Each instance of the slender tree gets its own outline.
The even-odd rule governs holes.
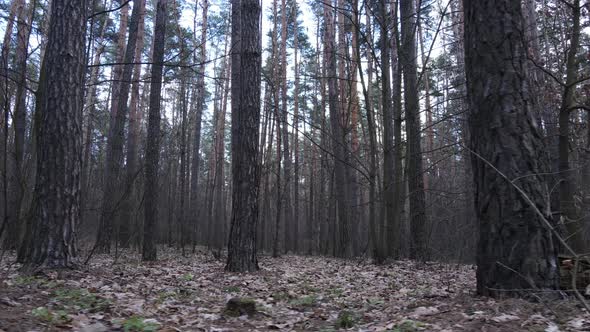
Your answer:
[[[195,98],[193,105],[194,109],[195,123],[193,136],[191,173],[190,184],[190,213],[193,230],[192,238],[193,244],[196,244],[197,230],[199,223],[198,217],[199,209],[198,192],[199,194],[199,181],[200,155],[202,118],[203,113],[205,106],[205,62],[207,58],[207,17],[209,4],[208,0],[202,0],[201,6],[202,10],[201,34],[199,44],[200,47],[198,57],[196,51],[193,59],[199,61],[204,64],[199,66],[197,72],[196,91],[192,91]]]
[[[404,80],[404,98],[408,144],[407,148],[408,166],[408,180],[411,236],[410,256],[415,259],[424,260],[429,257],[428,253],[426,233],[426,208],[421,148],[418,84],[417,79],[416,29],[416,14],[414,0],[400,0],[401,35],[402,41],[400,52],[400,63],[402,67]]]
[[[384,225],[382,234],[385,238],[387,251],[395,256],[399,246],[398,235],[399,228],[396,224],[397,219],[395,215],[396,209],[395,190],[394,154],[393,111],[392,95],[391,90],[390,43],[389,38],[389,15],[387,2],[383,1],[380,6],[380,14],[381,40],[380,44],[381,48],[381,69],[382,67],[381,79],[383,130],[382,134],[383,146],[383,192],[385,208],[385,213],[383,217]],[[379,253],[375,251],[376,259],[379,261],[383,257],[379,257]],[[387,253],[381,252],[381,256]]]
[[[571,167],[570,144],[571,135],[570,116],[576,104],[575,95],[575,91],[578,84],[578,61],[577,57],[580,44],[581,24],[580,26],[581,13],[580,0],[574,0],[571,6],[573,17],[570,45],[567,53],[566,72],[566,80],[562,95],[562,101],[559,113],[559,171],[560,175],[559,192],[560,211],[569,232],[569,240],[574,249],[584,253],[587,246],[583,238],[583,234],[582,227],[580,227],[582,219],[579,212],[574,198],[576,183],[576,175],[577,171]]]
[[[128,193],[123,197],[122,216],[119,228],[119,242],[122,247],[128,247],[130,241],[131,227],[135,218],[135,213],[136,207],[134,203],[134,195],[137,181],[139,176],[138,163],[139,156],[138,152],[138,148],[141,126],[141,111],[139,107],[140,88],[141,64],[136,64],[133,71],[129,111],[129,127],[127,137],[127,144],[125,174],[125,186]],[[137,39],[134,58],[136,62],[141,62],[144,43],[145,25],[144,23],[146,11],[145,6],[145,0],[140,0],[136,2],[140,11],[139,17]]]
[[[347,174],[346,141],[342,123],[338,84],[335,37],[334,17],[332,14],[332,9],[329,3],[324,3],[324,18],[326,26],[324,40],[324,49],[328,78],[328,100],[330,112],[330,120],[332,140],[332,147],[334,158],[334,170],[335,194],[338,205],[338,209],[339,231],[335,254],[342,257],[352,256],[350,237],[351,218],[350,211],[350,200],[348,188]]]
[[[161,119],[160,108],[163,73],[163,68],[167,15],[167,8],[168,0],[158,0],[156,12],[156,17],[154,31],[153,64],[152,63],[151,74],[152,79],[150,88],[149,109],[147,140],[145,156],[146,161],[145,170],[145,175],[146,176],[144,205],[145,211],[144,219],[143,244],[142,259],[145,261],[152,261],[157,259],[156,242],[156,228],[158,217],[159,191],[158,182],[158,174],[160,154],[160,125]]]
[[[118,216],[121,203],[128,194],[128,188],[123,188],[120,184],[122,172],[124,152],[124,133],[126,118],[127,120],[129,94],[133,70],[141,10],[141,6],[138,2],[134,3],[129,28],[129,36],[125,51],[124,64],[118,65],[123,67],[119,84],[115,84],[112,95],[116,96],[116,108],[112,111],[106,150],[103,197],[102,202],[100,221],[96,245],[98,250],[102,252],[109,252],[114,228],[114,222]]]
[[[25,177],[23,161],[25,156],[25,137],[27,122],[26,95],[27,81],[26,83],[27,71],[28,49],[34,12],[34,2],[29,3],[28,6],[23,2],[18,11],[16,61],[15,67],[17,86],[15,96],[15,103],[13,115],[14,147],[12,168],[12,172],[9,183],[9,194],[8,208],[8,229],[5,247],[13,249],[17,247],[20,237],[22,228],[20,223],[21,217],[21,209],[27,182]]]

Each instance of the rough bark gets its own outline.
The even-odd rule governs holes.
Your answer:
[[[75,265],[75,229],[80,217],[80,181],[82,146],[82,118],[85,72],[85,63],[86,0],[54,0],[52,4],[47,46],[41,70],[37,99],[38,105],[36,116],[38,120],[36,129],[37,147],[37,166],[36,181],[34,193],[35,199],[33,215],[34,221],[31,228],[26,230],[32,234],[30,245],[24,256],[25,269],[33,269],[41,267],[54,268],[67,268]]]
[[[477,292],[481,295],[499,297],[518,294],[524,289],[557,289],[559,273],[552,233],[521,194],[508,181],[519,178],[515,183],[527,194],[541,212],[550,220],[550,214],[546,199],[547,189],[543,175],[544,167],[539,154],[544,147],[532,111],[531,95],[526,82],[526,52],[523,42],[523,21],[520,1],[502,0],[465,0],[465,51],[467,91],[470,104],[469,121],[471,132],[478,134],[471,136],[472,161],[475,185],[475,202],[480,229],[477,256]],[[500,171],[507,179],[502,178]]]
[[[256,253],[256,231],[258,215],[258,196],[260,169],[258,162],[259,141],[261,71],[261,38],[259,28],[260,22],[261,6],[258,0],[233,0],[232,5],[232,69],[239,69],[238,73],[232,72],[232,100],[238,103],[237,113],[232,108],[232,173],[233,179],[232,192],[232,217],[228,248],[228,257],[225,269],[232,272],[249,272],[258,270],[258,263]]]

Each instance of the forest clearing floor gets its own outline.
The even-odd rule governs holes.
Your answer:
[[[473,266],[435,263],[422,264],[409,261],[397,261],[380,267],[363,261],[348,261],[323,257],[286,256],[278,258],[260,257],[260,271],[252,274],[237,274],[224,272],[224,263],[203,252],[183,257],[170,249],[159,252],[159,261],[149,264],[140,262],[140,253],[125,253],[115,262],[111,256],[95,256],[86,269],[46,273],[35,277],[19,274],[13,256],[4,257],[0,265],[0,331],[265,331],[269,330],[294,331],[332,331],[341,330],[364,331],[590,331],[590,316],[574,299],[537,303],[517,299],[497,300],[474,296],[475,272]],[[253,315],[234,316],[225,309],[228,300],[237,297],[255,302],[257,313]]]

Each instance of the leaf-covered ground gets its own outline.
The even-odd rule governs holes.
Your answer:
[[[465,265],[419,264],[408,261],[393,262],[382,267],[359,261],[347,261],[322,257],[284,256],[280,258],[261,257],[260,262],[261,270],[253,274],[232,274],[223,271],[223,264],[204,252],[184,258],[171,251],[160,254],[160,261],[152,264],[141,263],[135,254],[124,255],[114,263],[111,257],[95,257],[86,270],[48,273],[32,277],[19,274],[17,265],[10,264],[11,256],[0,264],[0,331],[251,331],[279,330],[284,331],[332,331],[337,330],[370,331],[590,331],[590,316],[573,300],[534,303],[512,299],[499,301],[474,296],[474,267]],[[252,316],[235,316],[225,310],[228,300],[235,297],[255,302],[257,313]]]

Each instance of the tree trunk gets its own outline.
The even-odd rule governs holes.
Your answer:
[[[294,155],[294,165],[293,192],[293,198],[294,202],[293,209],[293,214],[291,231],[292,237],[292,248],[294,252],[298,252],[299,232],[299,175],[300,168],[299,161],[299,132],[298,128],[299,124],[298,120],[299,114],[299,74],[298,51],[299,43],[298,28],[298,10],[297,1],[293,0],[294,22],[294,86],[293,122],[293,138],[292,151]]]
[[[132,80],[131,93],[129,109],[129,125],[127,143],[125,185],[126,194],[124,198],[122,210],[122,216],[119,227],[119,242],[121,247],[129,247],[131,227],[134,223],[131,221],[136,218],[135,213],[136,208],[135,201],[136,183],[139,177],[138,162],[139,155],[137,150],[139,142],[141,126],[141,113],[139,109],[139,89],[141,73],[141,64],[135,65]],[[141,54],[144,44],[144,37],[145,27],[144,22],[146,10],[145,9],[145,0],[135,2],[140,8],[138,27],[137,41],[134,58],[136,62],[141,62]]]
[[[332,6],[328,3],[324,3],[324,17],[326,26],[324,40],[324,51],[326,55],[327,63],[328,85],[328,94],[330,113],[330,121],[332,132],[332,147],[334,158],[335,186],[334,191],[337,203],[339,224],[339,236],[335,254],[340,257],[348,257],[352,256],[350,236],[350,200],[348,188],[348,184],[346,156],[346,144],[345,135],[341,121],[341,110],[338,93],[337,69],[335,39],[335,31],[332,10]]]
[[[99,66],[101,57],[105,49],[104,40],[108,20],[106,18],[100,29],[98,41],[97,39],[88,82],[88,89],[85,96],[86,124],[83,133],[84,135],[82,168],[81,181],[81,220],[84,221],[87,215],[87,207],[89,199],[90,187],[90,169],[91,151],[96,108],[95,104],[97,99],[97,86],[99,75]]]
[[[205,106],[205,64],[198,67],[197,73],[196,98],[194,105],[195,109],[195,124],[193,138],[193,148],[191,169],[190,192],[190,214],[193,225],[193,244],[195,243],[199,229],[199,202],[198,195],[199,191],[200,145],[201,138],[202,116]],[[205,63],[207,59],[207,26],[208,0],[202,0],[202,24],[200,42],[200,52],[198,57],[198,61]]]
[[[398,25],[398,15],[397,0],[390,8],[393,21],[393,35],[391,39],[391,44],[392,50],[391,54],[392,80],[392,97],[394,117],[394,139],[395,143],[394,150],[394,172],[395,176],[394,189],[395,210],[394,217],[396,226],[398,224],[399,254],[402,257],[408,257],[408,244],[405,220],[402,217],[406,200],[404,179],[406,178],[402,161],[403,155],[402,128],[402,69],[400,63],[400,35]]]
[[[183,258],[185,255],[185,247],[187,243],[187,232],[185,220],[185,205],[187,162],[187,153],[186,149],[187,139],[187,112],[188,108],[187,103],[188,96],[187,95],[188,91],[187,87],[188,73],[186,67],[181,70],[181,75],[179,99],[181,116],[180,150],[180,167],[179,184],[180,190],[178,219],[178,223],[180,231],[179,238]],[[181,48],[181,57],[186,58],[187,56],[184,49],[184,44]]]
[[[436,165],[434,162],[435,158],[433,157],[434,151],[434,139],[433,116],[430,95],[430,77],[427,63],[428,59],[424,47],[424,42],[422,24],[419,20],[417,23],[418,41],[421,55],[422,71],[422,77],[425,94],[424,99],[424,104],[426,115],[426,134],[425,147],[427,156],[426,159],[427,160],[426,167],[427,171],[423,173],[425,191],[428,191],[430,178],[428,174],[436,174]],[[416,0],[416,6],[420,6],[423,0]],[[423,14],[419,13],[416,15],[420,18]]]
[[[5,34],[3,40],[0,56],[0,106],[3,111],[3,127],[4,131],[3,144],[3,165],[2,169],[3,185],[3,211],[4,213],[2,223],[0,226],[0,240],[6,228],[13,228],[16,222],[13,209],[7,208],[13,205],[14,195],[9,196],[9,192],[12,192],[13,180],[8,178],[8,159],[9,153],[8,149],[9,135],[9,118],[10,108],[9,77],[8,66],[12,32],[15,20],[14,18],[18,17],[17,12],[23,8],[24,0],[13,0],[10,9],[7,19]],[[12,235],[6,236],[4,246],[8,247],[12,246]],[[14,231],[9,230],[8,233],[14,233]]]
[[[533,288],[544,289],[557,289],[559,274],[553,235],[534,209],[541,211],[547,219],[551,218],[546,199],[547,189],[543,175],[544,167],[540,157],[543,147],[540,135],[532,113],[530,97],[526,82],[526,51],[523,46],[523,21],[520,1],[500,0],[465,0],[465,54],[468,97],[471,105],[469,121],[471,132],[478,134],[471,137],[472,159],[475,184],[475,202],[480,228],[477,255],[477,291],[479,295],[500,297],[519,294],[520,290]],[[520,178],[516,183],[533,202],[528,201],[508,182]],[[483,20],[490,24],[482,25]]]
[[[378,264],[384,261],[384,255],[381,238],[379,228],[380,223],[378,222],[376,213],[377,187],[377,176],[378,168],[377,153],[378,155],[375,121],[369,86],[371,83],[369,78],[369,84],[366,84],[362,67],[362,62],[358,61],[357,65],[364,98],[367,121],[369,140],[369,206],[369,241],[371,254]],[[353,49],[355,50],[357,59],[361,59],[360,46]],[[360,26],[356,25],[354,32],[355,38],[358,39]],[[354,14],[357,22],[359,14],[356,5]],[[367,26],[370,26],[370,17],[367,16]],[[367,32],[367,37],[370,41],[371,34]]]
[[[279,194],[283,196],[284,208],[284,247],[286,253],[293,248],[293,241],[292,226],[293,220],[292,215],[291,192],[291,159],[289,147],[288,103],[287,92],[287,59],[286,55],[287,43],[287,14],[286,0],[282,0],[281,11],[281,41],[280,45],[281,49],[280,73],[281,107],[282,128],[283,158],[283,189]]]
[[[14,143],[14,155],[13,170],[9,184],[8,217],[8,227],[5,248],[14,249],[18,246],[22,229],[20,221],[21,204],[22,204],[27,182],[23,175],[23,161],[25,154],[26,110],[26,90],[27,84],[26,80],[29,40],[34,13],[33,2],[27,6],[23,3],[19,9],[17,29],[16,67],[17,87],[15,97],[15,105],[13,115]]]
[[[128,109],[127,105],[133,68],[140,16],[140,4],[135,2],[132,12],[129,30],[129,36],[125,52],[123,68],[121,76],[121,82],[116,89],[113,90],[113,98],[116,99],[116,112],[111,113],[112,119],[110,125],[107,141],[107,145],[105,165],[104,186],[100,222],[97,237],[97,241],[96,245],[99,252],[110,252],[110,248],[113,231],[113,222],[118,219],[118,213],[120,210],[120,204],[127,194],[127,188],[121,188],[121,170],[123,162],[124,129]]]
[[[580,46],[580,21],[581,9],[579,0],[574,0],[572,5],[573,17],[573,24],[571,32],[570,47],[567,53],[566,74],[566,80],[562,98],[562,102],[559,114],[559,172],[561,175],[559,190],[560,212],[568,232],[568,239],[573,249],[583,254],[587,246],[584,240],[583,233],[583,221],[576,206],[574,196],[577,170],[573,170],[570,163],[570,116],[572,108],[576,104],[575,97],[575,91],[577,86],[578,74],[577,72],[578,66],[577,54]]]
[[[144,203],[145,211],[144,220],[143,243],[142,259],[145,261],[153,261],[157,259],[156,243],[159,197],[158,174],[160,150],[160,123],[161,119],[160,110],[164,53],[167,16],[167,4],[168,0],[158,0],[154,32],[153,62],[151,70],[152,82],[151,80],[149,107],[148,126],[146,149],[145,157],[146,161],[145,170],[145,178],[146,176]]]
[[[34,211],[32,228],[27,230],[32,235],[30,245],[24,256],[25,269],[33,269],[41,267],[54,268],[63,268],[72,267],[75,263],[75,229],[80,217],[80,179],[82,148],[82,118],[85,72],[86,0],[53,0],[51,8],[51,19],[48,36],[48,44],[42,66],[37,95],[37,111],[35,115],[38,119],[36,131],[37,141],[37,166]]]
[[[411,243],[410,258],[421,260],[429,259],[429,254],[427,244],[424,182],[421,149],[421,144],[418,89],[417,74],[416,33],[416,25],[414,0],[400,0],[402,43],[400,50],[400,61],[403,70],[405,91],[404,95],[408,144],[407,148],[410,213]]]
[[[383,130],[382,134],[384,159],[383,170],[383,199],[385,206],[385,214],[383,217],[383,221],[384,228],[382,234],[386,238],[384,248],[376,256],[377,261],[383,260],[383,255],[391,255],[394,257],[398,257],[399,237],[399,229],[395,215],[396,210],[395,191],[394,154],[393,107],[391,95],[390,69],[389,40],[389,26],[387,2],[383,1],[380,9],[381,45],[381,64],[382,102]]]
[[[232,172],[233,178],[232,191],[232,218],[228,246],[228,257],[225,269],[232,272],[249,272],[258,270],[258,265],[256,253],[256,230],[258,215],[258,195],[260,172],[260,168],[258,164],[259,140],[261,72],[261,38],[259,29],[261,9],[259,0],[232,0],[232,101],[236,103],[236,108],[232,108]]]
[[[215,174],[213,181],[213,222],[216,226],[212,231],[211,237],[214,238],[214,248],[220,250],[224,247],[226,236],[226,219],[224,194],[225,180],[225,130],[227,106],[228,96],[230,92],[229,89],[230,68],[229,59],[225,59],[221,72],[224,73],[225,81],[221,90],[222,96],[222,101],[220,107],[216,125],[214,146]],[[232,107],[236,104],[232,101]],[[225,54],[227,54],[227,46]]]

